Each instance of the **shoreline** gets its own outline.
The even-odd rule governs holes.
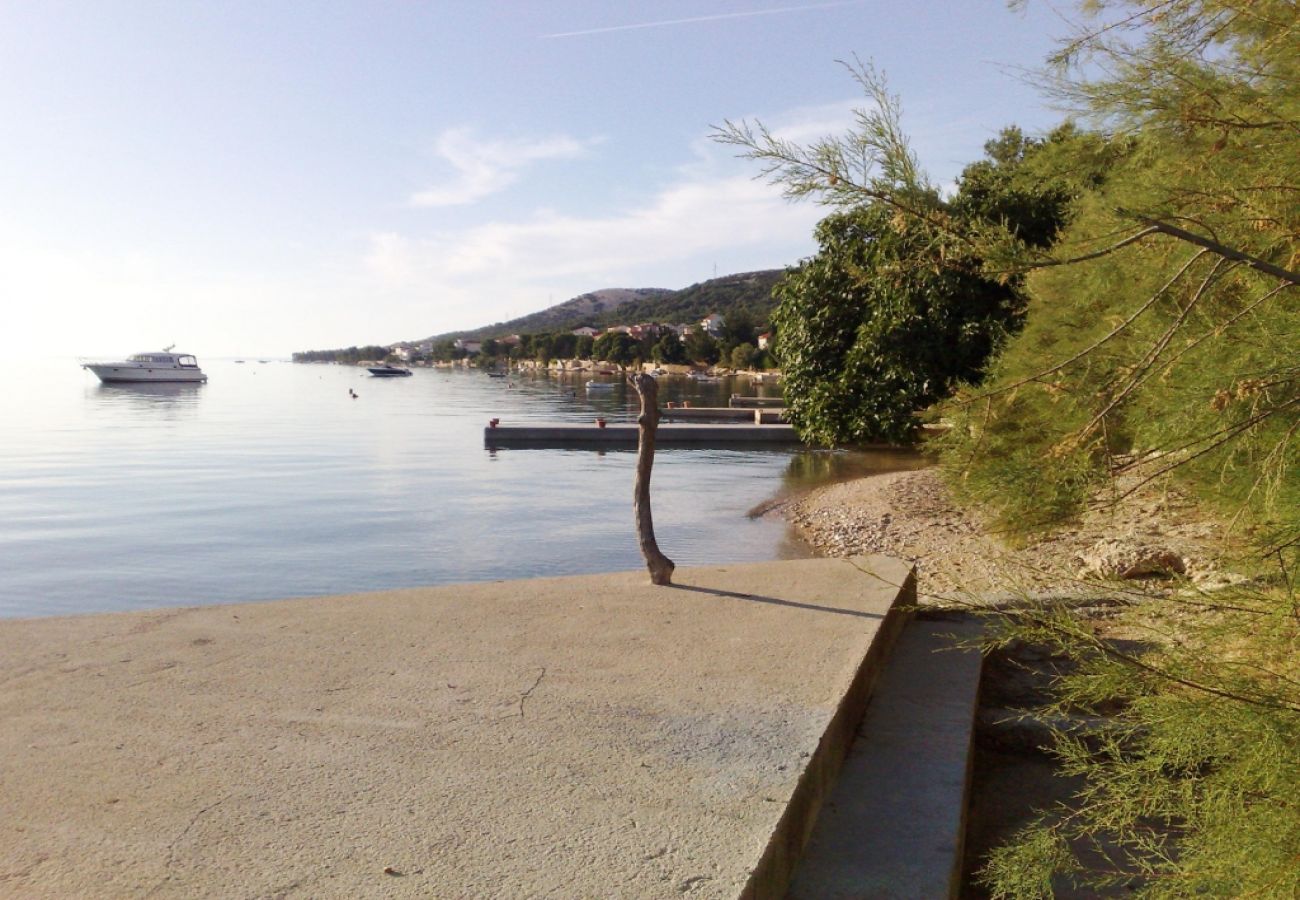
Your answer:
[[[1148,579],[1141,569],[1144,560],[1169,560],[1175,574],[1185,575],[1197,589],[1211,590],[1237,577],[1219,570],[1215,526],[1197,514],[1191,502],[1173,490],[1152,488],[1122,507],[1097,506],[1061,529],[1016,547],[1003,543],[977,514],[956,504],[935,464],[921,469],[880,473],[814,488],[768,510],[781,515],[816,555],[837,558],[867,554],[889,555],[917,566],[919,603],[933,605],[981,606],[1040,596],[1087,596],[1126,585],[1125,591],[1168,588],[1164,578]]]

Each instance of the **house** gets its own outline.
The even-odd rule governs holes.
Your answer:
[[[522,342],[522,337],[517,334],[512,334],[498,339],[498,344],[512,347],[520,345]]]
[[[721,335],[725,321],[723,316],[717,313],[712,313],[701,320],[700,324],[710,336],[717,337]]]
[[[759,350],[766,350],[768,347],[772,337],[771,332],[766,332],[757,336],[757,346]]]
[[[481,352],[482,342],[477,340],[457,339],[454,343],[454,347],[459,350],[463,350],[468,355],[476,355]]]
[[[584,326],[572,330],[572,334],[577,336],[596,337],[602,332],[598,329],[586,326]]]

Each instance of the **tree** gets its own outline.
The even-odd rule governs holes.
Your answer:
[[[756,326],[753,318],[743,307],[728,312],[724,319],[721,338],[721,342],[732,347],[743,343],[753,344],[756,336]]]
[[[720,357],[717,342],[703,328],[697,327],[687,336],[684,347],[685,353],[688,359],[693,362],[708,365],[716,364]]]
[[[980,276],[978,259],[962,265],[941,257],[925,231],[879,202],[823,219],[816,232],[820,251],[788,276],[775,290],[780,303],[773,318],[782,335],[780,357],[787,408],[791,421],[805,440],[827,445],[883,440],[908,442],[919,424],[915,414],[943,397],[959,382],[977,380],[987,356],[1018,323],[1022,306],[1015,289]]]
[[[730,365],[732,369],[738,371],[743,370],[747,370],[753,366],[758,350],[751,344],[747,343],[743,343],[733,347],[730,357]]]
[[[657,363],[666,364],[684,364],[687,360],[685,350],[680,339],[674,332],[668,331],[653,346],[651,352],[652,359]]]
[[[631,364],[635,358],[637,349],[637,342],[628,334],[621,332],[607,332],[596,338],[592,351],[595,358],[623,366]]]
[[[1048,145],[1080,139],[1072,128],[1062,128],[1047,141],[1032,140],[1013,127],[986,145],[986,159],[965,169],[956,196],[946,201],[917,164],[902,128],[899,102],[872,67],[858,63],[847,67],[874,106],[857,112],[858,126],[847,134],[803,146],[778,138],[760,124],[728,123],[714,132],[716,140],[737,146],[763,165],[763,174],[794,198],[811,197],[841,210],[818,225],[819,253],[792,272],[773,291],[779,303],[772,322],[783,334],[778,359],[785,376],[784,389],[791,420],[806,442],[911,441],[919,422],[915,416],[966,382],[979,382],[988,359],[1021,324],[1024,304],[1019,273],[991,267],[987,256],[1006,257],[1008,246],[1041,248],[1053,240],[1081,183],[1105,170],[1100,161],[1073,180],[1052,176],[1046,166],[1029,172],[1029,165]]]
[[[634,488],[634,515],[639,546],[654,585],[669,585],[676,565],[660,551],[654,533],[650,501],[650,485],[658,420],[660,416],[657,404],[657,383],[654,377],[643,373],[628,376],[638,394],[640,401],[638,452]]]
[[[1120,476],[1147,483],[1173,481],[1222,511],[1243,552],[1235,561],[1254,580],[1214,595],[1176,594],[1135,603],[1121,592],[1112,628],[1145,640],[1145,649],[1126,652],[1068,609],[1029,606],[1008,614],[995,640],[1038,639],[1076,660],[1080,673],[1061,681],[1060,709],[1121,712],[1121,735],[1097,749],[1061,733],[1055,752],[1089,782],[1068,816],[1046,815],[994,858],[985,873],[995,896],[1039,896],[1051,877],[1096,878],[1094,889],[1136,872],[1146,896],[1300,896],[1300,819],[1294,799],[1300,792],[1300,630],[1294,574],[1300,564],[1300,370],[1295,361],[1300,220],[1300,10],[1285,0],[1081,3],[1106,19],[1081,27],[1054,58],[1045,85],[1105,135],[1048,146],[1034,164],[1069,186],[1069,221],[1055,232],[978,215],[975,228],[922,201],[907,177],[889,112],[867,119],[853,137],[800,149],[761,132],[729,126],[792,192],[841,205],[879,203],[928,233],[931,243],[960,242],[992,278],[1024,279],[1030,300],[1024,331],[1007,346],[984,381],[944,407],[954,425],[943,457],[952,480],[1014,533],[1049,528],[1067,520],[1112,480],[1107,503],[1123,502]],[[1104,842],[1114,872],[1089,875],[1078,867],[1071,848],[1077,839]],[[1088,185],[1075,174],[1100,156],[1113,153],[1103,177]],[[972,189],[989,185],[984,173],[973,173]]]

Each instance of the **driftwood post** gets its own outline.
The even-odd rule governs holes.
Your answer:
[[[634,494],[634,511],[639,545],[654,585],[669,585],[676,565],[660,551],[654,535],[650,501],[650,484],[659,414],[657,403],[657,382],[652,376],[642,373],[627,376],[640,397],[639,434]]]

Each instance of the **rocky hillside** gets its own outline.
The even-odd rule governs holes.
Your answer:
[[[641,322],[695,322],[711,312],[726,314],[742,308],[758,322],[765,322],[774,304],[771,295],[772,287],[783,273],[781,269],[755,272],[734,274],[705,281],[680,290],[653,288],[624,289],[612,288],[591,292],[529,315],[471,330],[435,335],[425,340],[434,341],[461,338],[479,339],[513,334],[541,333],[568,330],[585,325],[598,327],[616,324],[633,324]]]
[[[604,320],[610,314],[628,304],[652,303],[656,300],[676,293],[668,289],[654,288],[607,288],[583,294],[562,303],[537,312],[505,322],[501,322],[467,331],[436,335],[427,340],[435,341],[450,338],[469,338],[478,339],[517,333],[540,333],[564,330]]]

